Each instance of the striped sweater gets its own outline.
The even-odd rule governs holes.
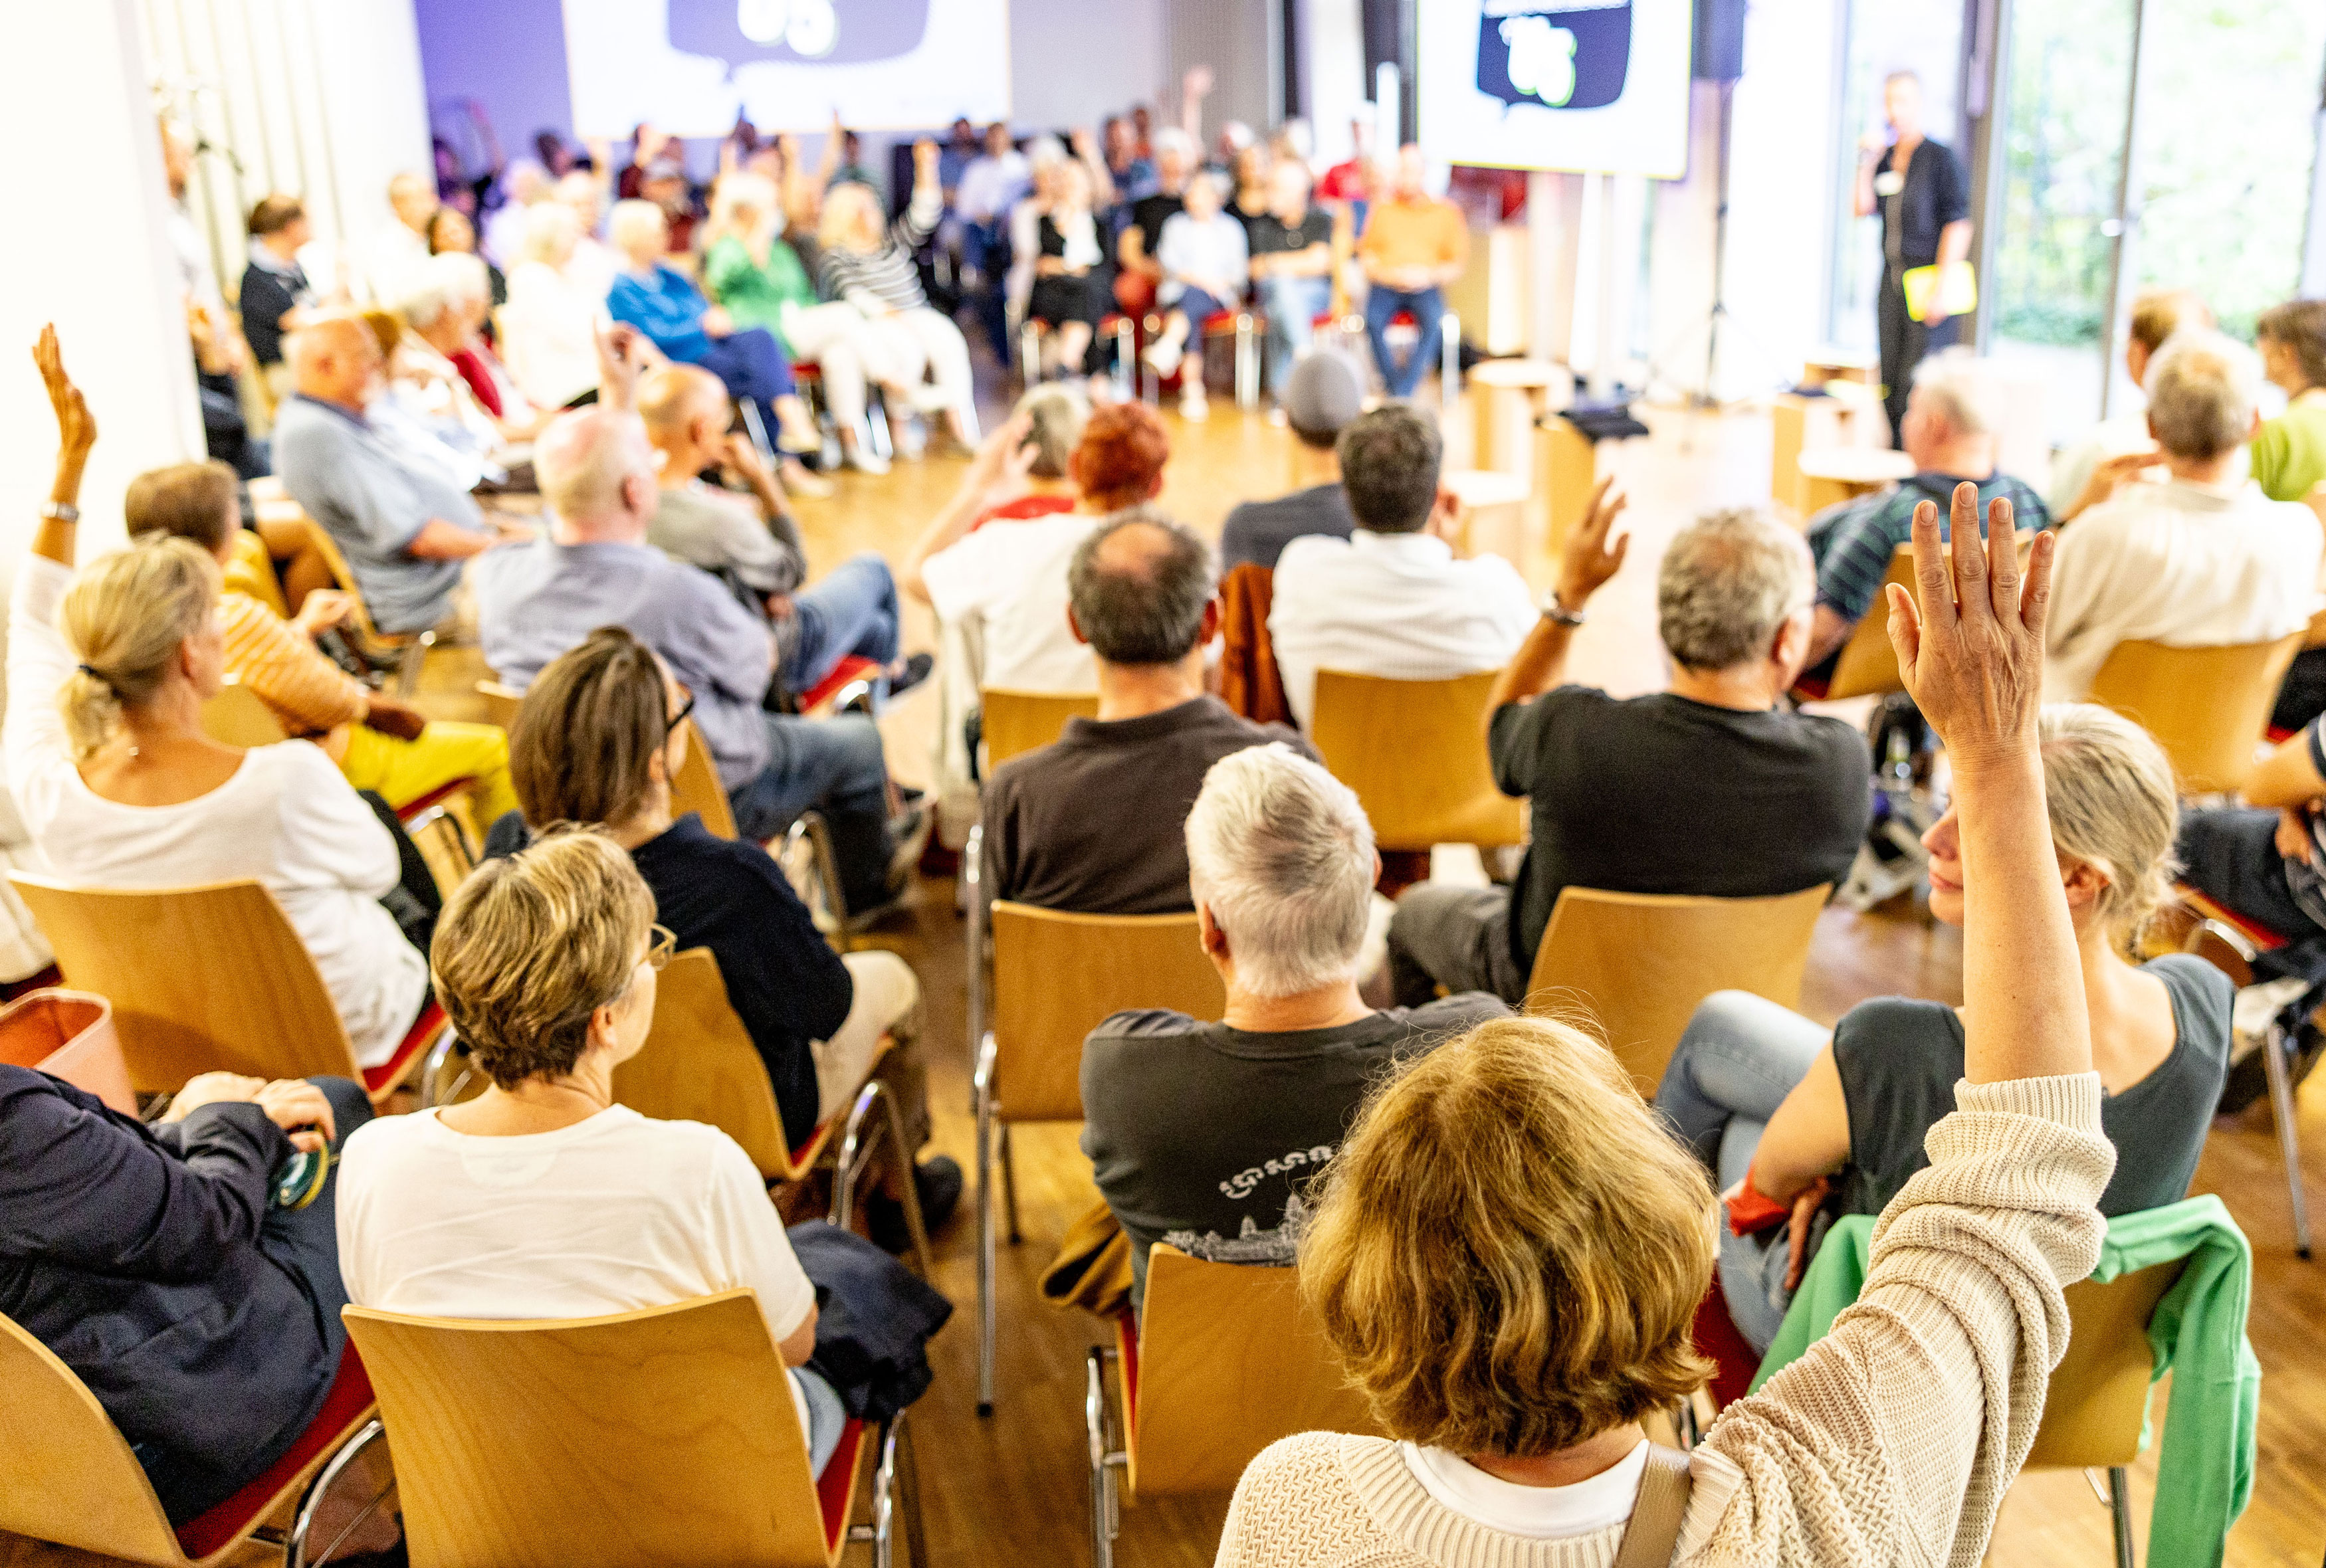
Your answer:
[[[219,608],[224,627],[227,670],[262,700],[294,738],[328,732],[360,719],[368,709],[365,687],[340,669],[268,607],[245,592],[227,591],[220,595]]]
[[[869,252],[851,251],[837,246],[824,246],[817,263],[818,285],[825,298],[854,304],[869,317],[927,307],[913,254],[935,231],[942,213],[942,192],[933,186],[916,187],[910,204],[891,226],[881,247]]]

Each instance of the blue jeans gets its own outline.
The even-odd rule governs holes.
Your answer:
[[[806,692],[825,679],[846,655],[858,655],[885,666],[896,659],[899,645],[899,601],[892,573],[880,555],[868,552],[844,561],[814,585],[793,596],[794,629],[780,671],[786,689],[795,693]]]
[[[804,1433],[808,1450],[812,1474],[820,1476],[836,1452],[847,1420],[844,1405],[825,1378],[805,1366],[787,1369],[804,1395],[808,1410],[808,1430]]]
[[[764,715],[769,743],[769,761],[759,775],[729,793],[740,836],[764,841],[783,832],[803,813],[812,809],[823,812],[832,835],[850,908],[867,908],[885,900],[889,846],[887,837],[887,775],[880,736],[870,717],[851,712],[823,719],[774,714]]]
[[[1828,1032],[1795,1012],[1747,992],[1724,990],[1706,998],[1692,1016],[1659,1085],[1653,1105],[1714,1174],[1723,1192],[1745,1176],[1769,1120],[1790,1091],[1804,1078],[1828,1038]],[[1733,1322],[1756,1351],[1764,1353],[1781,1327],[1792,1294],[1783,1288],[1790,1254],[1784,1228],[1742,1239],[1733,1234],[1723,1218],[1718,1229],[1720,1285]]]
[[[795,394],[796,387],[790,362],[773,335],[764,328],[749,328],[714,341],[711,349],[697,364],[718,376],[731,396],[754,402],[771,441],[778,424],[774,402]]]
[[[1440,333],[1444,305],[1441,292],[1434,287],[1411,293],[1374,285],[1369,291],[1364,312],[1367,335],[1377,366],[1392,398],[1410,398],[1440,351]],[[1386,329],[1399,312],[1410,312],[1419,329],[1419,338],[1409,359],[1401,366],[1396,364],[1386,339]]]
[[[1307,351],[1313,340],[1313,320],[1330,306],[1332,286],[1330,277],[1272,275],[1259,281],[1260,299],[1267,319],[1267,346],[1270,391],[1279,395],[1299,356]]]

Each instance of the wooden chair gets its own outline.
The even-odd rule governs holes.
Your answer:
[[[2120,1568],[2133,1568],[2135,1561],[2126,1471],[2141,1452],[2153,1374],[2153,1354],[2146,1329],[2159,1302],[2179,1279],[2187,1259],[2178,1257],[2103,1282],[2086,1278],[2065,1287],[2070,1329],[2068,1348],[2049,1380],[2045,1405],[2025,1469],[2106,1469],[2117,1557]]]
[[[495,680],[480,680],[476,683],[475,691],[484,706],[488,722],[506,731],[512,728],[524,694],[521,691]]]
[[[620,1568],[650,1562],[665,1568],[833,1568],[851,1541],[870,1541],[879,1568],[888,1568],[896,1543],[892,1498],[903,1502],[913,1559],[927,1560],[903,1415],[875,1429],[851,1420],[822,1479],[814,1476],[781,1358],[750,1290],[598,1318],[541,1322],[428,1319],[349,1306],[342,1313],[374,1378],[397,1474],[408,1552],[414,1568]],[[849,1525],[858,1473],[870,1449],[877,1452],[871,1524]]]
[[[111,1005],[102,997],[60,988],[44,988],[30,992],[0,1008],[0,1062],[37,1070],[98,1098],[110,1109],[134,1118],[139,1110],[112,1017]]]
[[[348,1350],[319,1415],[275,1464],[226,1500],[180,1526],[171,1526],[155,1490],[127,1442],[89,1388],[62,1360],[15,1322],[0,1316],[0,1531],[137,1563],[180,1568],[245,1556],[249,1539],[272,1518],[292,1525],[284,1562],[302,1563],[315,1504],[345,1463],[377,1429],[371,1387],[357,1353]]]
[[[1007,760],[1056,741],[1069,718],[1096,718],[1099,701],[1095,693],[1064,694],[987,689],[981,692],[982,733],[984,749],[983,772],[988,775]]]
[[[1149,1254],[1143,1329],[1127,1311],[1116,1319],[1116,1350],[1094,1346],[1088,1351],[1084,1407],[1090,1463],[1093,1560],[1097,1568],[1111,1568],[1119,1514],[1116,1471],[1135,1496],[1228,1491],[1263,1447],[1306,1430],[1370,1433],[1379,1431],[1363,1396],[1345,1381],[1312,1313],[1300,1302],[1293,1269],[1202,1261],[1159,1242]],[[1110,1359],[1119,1364],[1120,1411],[1110,1412],[1104,1369]]]
[[[1585,1003],[1643,1096],[1652,1096],[1690,1016],[1706,997],[1725,988],[1747,991],[1797,1009],[1810,939],[1831,887],[1823,884],[1796,893],[1767,897],[1727,898],[1619,893],[1569,886],[1561,892],[1545,932],[1529,982],[1528,1012],[1550,1015],[1572,999]]]
[[[220,744],[245,748],[257,748],[286,740],[286,733],[274,714],[256,694],[236,677],[228,675],[219,695],[203,703],[200,719],[206,737]]]
[[[1901,546],[1894,552],[1882,585],[1867,610],[1853,628],[1838,658],[1832,676],[1821,691],[1805,683],[1796,688],[1796,696],[1810,700],[1833,700],[1904,691],[1887,629],[1888,615],[1887,586],[1893,583],[1913,591],[1912,547]]]
[[[687,740],[684,757],[675,777],[671,781],[672,812],[678,818],[691,812],[699,814],[705,828],[717,837],[732,840],[740,836],[729,798],[718,776],[715,763],[693,718],[684,720]]]
[[[1439,843],[1466,843],[1487,847],[1521,844],[1525,839],[1525,803],[1503,795],[1494,784],[1484,729],[1484,705],[1497,673],[1482,672],[1445,680],[1408,681],[1325,670],[1317,673],[1310,734],[1328,769],[1357,793],[1372,825],[1380,849],[1425,851]]]
[[[338,587],[349,597],[351,607],[348,624],[359,645],[396,653],[396,696],[408,699],[416,691],[426,652],[436,643],[433,629],[412,633],[387,633],[380,630],[371,617],[356,577],[333,535],[312,516],[303,516],[310,539],[329,569]]]
[[[2146,640],[2120,643],[2108,655],[2094,681],[2089,700],[2115,710],[2146,728],[2172,760],[2180,789],[2186,795],[2235,793],[2256,765],[2279,687],[2306,634],[2297,632],[2270,642],[2210,647],[2170,647]]]
[[[68,983],[109,999],[132,1081],[140,1092],[173,1091],[200,1072],[227,1071],[274,1080],[327,1074],[361,1081],[377,1105],[414,1073],[447,1021],[433,999],[386,1063],[358,1069],[345,1027],[312,958],[270,893],[253,878],[165,890],[85,889],[18,871],[9,878],[49,938]]]
[[[971,923],[967,938],[969,1021],[975,1063],[972,1084],[977,1142],[980,1329],[979,1413],[990,1415],[993,1403],[995,1229],[993,1180],[997,1137],[1012,1245],[1020,1239],[1009,1130],[1018,1122],[1072,1122],[1083,1119],[1078,1074],[1084,1038],[1103,1017],[1130,1007],[1164,1007],[1214,1020],[1224,1010],[1224,987],[1197,940],[1196,914],[1094,915],[1047,910],[1008,901],[994,901],[987,912],[981,883],[982,827],[973,829],[962,857]],[[990,923],[993,968],[992,1016],[987,1018],[982,959]]]

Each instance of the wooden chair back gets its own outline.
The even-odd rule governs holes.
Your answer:
[[[218,695],[203,703],[200,713],[201,728],[208,738],[219,744],[244,748],[254,748],[278,743],[288,738],[280,721],[255,691],[230,674]]]
[[[141,1563],[180,1563],[184,1557],[155,1492],[126,1441],[79,1376],[12,1319],[0,1319],[0,1531]]]
[[[1562,890],[1540,947],[1529,983],[1528,1012],[1557,1015],[1577,1002],[1586,1007],[1644,1096],[1652,1096],[1689,1017],[1705,997],[1720,989],[1741,989],[1797,1009],[1811,936],[1831,887],[1823,884],[1796,893],[1767,897],[1731,898],[1630,894],[1573,886]]]
[[[1525,803],[1503,795],[1494,784],[1483,727],[1486,700],[1497,673],[1481,672],[1446,680],[1409,681],[1326,670],[1317,673],[1310,737],[1331,773],[1358,793],[1382,850],[1426,850],[1439,843],[1510,846],[1525,841]]]
[[[1113,1012],[1137,1007],[1171,1008],[1205,1020],[1216,1020],[1224,1010],[1224,987],[1200,944],[1196,914],[1100,915],[1056,911],[1003,900],[991,905],[994,981],[992,1026],[996,1045],[1002,1121],[1080,1121],[1079,1064],[1084,1037]]]
[[[1133,1492],[1153,1494],[1230,1490],[1249,1461],[1273,1441],[1307,1430],[1369,1433],[1379,1431],[1363,1395],[1347,1383],[1324,1339],[1320,1326],[1299,1299],[1294,1269],[1200,1261],[1160,1242],[1150,1250],[1139,1346],[1136,1408],[1125,1429]]]
[[[2148,641],[2122,642],[2110,653],[2094,681],[2089,699],[2120,712],[2147,728],[2172,761],[2181,792],[2192,795],[2235,792],[2256,766],[2279,687],[2306,634],[2298,632],[2271,642],[2207,647],[2172,647]]]
[[[684,721],[687,741],[684,756],[675,778],[671,782],[673,816],[681,817],[691,812],[699,814],[705,828],[717,837],[731,840],[739,835],[730,800],[718,776],[715,763],[698,727],[691,717]]]
[[[226,1071],[273,1080],[326,1074],[363,1081],[340,1017],[308,952],[270,893],[252,878],[180,888],[144,890],[87,889],[19,872],[9,878],[48,937],[69,985],[108,998],[132,1081],[140,1092],[173,1091],[200,1072]]]
[[[1889,614],[1887,586],[1893,583],[1913,590],[1912,547],[1903,545],[1895,551],[1876,597],[1843,645],[1823,700],[1831,700],[1898,691],[1904,690],[1887,628]]]
[[[321,523],[311,515],[302,514],[312,543],[327,566],[337,587],[348,595],[351,603],[349,621],[363,642],[394,646],[410,639],[410,634],[386,634],[379,630],[370,615],[353,571],[334,537]]]
[[[655,1012],[645,1046],[614,1071],[614,1099],[652,1119],[696,1121],[719,1127],[741,1146],[768,1181],[796,1179],[768,1072],[747,1030],[732,1007],[715,956],[705,947],[676,953],[658,977]]]
[[[372,1379],[395,1462],[413,1568],[609,1568],[652,1562],[665,1568],[720,1568],[737,1563],[827,1568],[838,1556],[829,1546],[783,1363],[750,1290],[739,1289],[685,1303],[578,1321],[524,1322],[427,1319],[349,1306],[342,1314]]]
[[[1095,718],[1099,710],[1096,693],[1054,693],[989,689],[981,692],[982,731],[987,772],[1020,755],[1056,741],[1070,717]]]
[[[2146,1329],[2158,1304],[2179,1277],[2188,1259],[2177,1257],[2102,1283],[2086,1278],[2065,1287],[2070,1326],[2069,1348],[2051,1376],[2041,1422],[2026,1464],[2028,1468],[2109,1468],[2131,1464],[2138,1456],[2152,1380],[2153,1357]]]
[[[488,722],[507,731],[513,728],[524,694],[521,691],[495,680],[479,680],[475,686],[476,693],[483,704]]]

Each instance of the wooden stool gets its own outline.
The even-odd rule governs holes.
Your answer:
[[[1475,441],[1475,468],[1528,478],[1531,468],[1530,424],[1552,410],[1554,400],[1561,406],[1572,395],[1573,377],[1564,367],[1548,362],[1517,359],[1492,359],[1475,365],[1470,373],[1471,389],[1467,399]]]
[[[1801,495],[1800,455],[1804,452],[1852,447],[1877,449],[1887,427],[1876,396],[1859,383],[1836,380],[1827,383],[1826,394],[1780,393],[1770,403],[1772,434],[1772,498],[1807,515]]]
[[[1852,382],[1872,388],[1878,388],[1879,361],[1875,355],[1833,346],[1828,346],[1814,352],[1805,362],[1800,385],[1804,387],[1820,387],[1836,381]]]
[[[1802,451],[1798,458],[1800,509],[1803,522],[1827,507],[1875,491],[1912,477],[1915,470],[1912,459],[1903,453],[1884,449],[1856,447],[1840,447]]]
[[[1459,498],[1463,511],[1463,526],[1458,549],[1465,555],[1492,552],[1505,558],[1523,572],[1526,543],[1526,504],[1532,493],[1530,478],[1488,469],[1445,472],[1440,482]]]
[[[1537,421],[1534,446],[1535,474],[1534,493],[1547,498],[1545,535],[1541,548],[1555,561],[1567,537],[1586,518],[1596,480],[1596,444],[1564,416],[1552,414]]]

